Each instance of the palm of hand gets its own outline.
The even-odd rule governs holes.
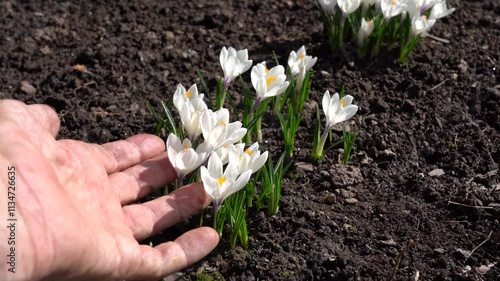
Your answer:
[[[69,140],[56,141],[54,137],[60,128],[56,113],[47,107],[39,105],[28,106],[14,101],[0,101],[0,148],[0,161],[3,170],[8,166],[15,166],[17,173],[17,214],[19,228],[17,238],[19,267],[15,276],[16,280],[50,279],[93,280],[155,280],[181,269],[205,256],[214,248],[218,241],[217,233],[209,228],[200,228],[187,232],[176,240],[153,247],[139,245],[138,241],[156,233],[194,214],[209,204],[210,200],[200,184],[186,186],[169,195],[141,204],[126,205],[151,192],[153,187],[161,187],[175,178],[175,173],[166,157],[164,143],[154,136],[140,135],[122,141],[101,145],[97,145]],[[6,190],[6,172],[3,172],[0,187]],[[0,270],[6,272],[3,261]]]

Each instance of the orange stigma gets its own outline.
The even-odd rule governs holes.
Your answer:
[[[269,76],[271,77],[267,78],[266,82],[266,86],[269,87],[269,85],[275,81],[276,81],[276,78],[273,76]]]
[[[221,177],[217,180],[218,182],[219,187],[223,185],[222,184],[226,181],[226,178],[225,177]]]

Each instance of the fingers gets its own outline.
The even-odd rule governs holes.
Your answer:
[[[165,152],[153,158],[131,167],[123,171],[111,174],[109,177],[111,184],[119,197],[121,204],[124,205],[136,201],[141,198],[150,193],[155,189],[162,187],[171,182],[177,177],[176,173],[169,160],[166,152]]]
[[[120,272],[119,278],[129,280],[157,280],[182,269],[192,264],[201,259],[208,254],[215,248],[219,241],[218,234],[212,228],[206,227],[202,227],[190,231],[184,234],[172,242],[168,242],[157,246],[153,248],[146,245],[141,245],[142,259],[135,259],[131,265],[124,268],[124,272]]]
[[[199,212],[210,204],[211,200],[204,190],[201,183],[194,183],[181,188],[175,191],[170,194],[145,203],[126,206],[123,209],[124,212],[134,236],[138,240],[142,240],[163,230]]]
[[[163,254],[165,260],[169,260],[170,253],[174,256],[182,257],[182,253],[185,258],[184,260],[181,259],[176,262],[172,259],[171,265],[167,264],[167,268],[171,271],[166,273],[169,274],[180,270],[200,260],[212,251],[217,245],[219,241],[219,235],[215,230],[209,227],[200,227],[202,228],[195,229],[184,234],[179,237],[172,243],[165,243],[154,247]]]
[[[153,135],[142,134],[133,136],[125,140],[121,140],[101,145],[94,145],[93,147],[97,156],[109,174],[123,170],[160,154],[165,151],[165,142],[159,138]]]

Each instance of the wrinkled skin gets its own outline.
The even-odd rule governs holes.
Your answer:
[[[172,181],[176,176],[165,152],[165,143],[153,135],[138,135],[125,140],[101,145],[91,144],[73,140],[55,140],[60,126],[57,114],[46,105],[28,105],[12,100],[0,100],[0,220],[2,224],[0,235],[0,280],[156,280],[196,262],[210,252],[218,244],[218,236],[214,229],[203,227],[192,230],[172,241],[154,247],[139,245],[139,241],[161,231],[198,212],[210,203],[210,199],[199,183],[186,186],[166,196],[141,204],[132,203],[153,190]],[[8,169],[11,165],[15,168],[16,263],[15,274],[9,273],[6,254],[10,249],[7,243],[10,232],[6,231],[7,215]]]

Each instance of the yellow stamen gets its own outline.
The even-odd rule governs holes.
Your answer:
[[[304,59],[305,57],[305,55],[304,54],[300,54],[299,57],[300,59]]]
[[[396,1],[391,1],[390,4],[392,6],[396,5]]]
[[[340,100],[340,104],[341,106],[345,106],[347,104],[346,101],[342,100]]]
[[[217,123],[218,125],[227,126],[227,123],[223,121],[220,121]]]
[[[423,15],[422,18],[424,21],[428,21],[426,20],[428,19],[426,15]]]
[[[269,87],[269,86],[272,82],[276,81],[276,78],[273,76],[269,76],[271,77],[267,78],[266,82],[266,86]]]
[[[191,97],[192,93],[189,91],[186,92],[186,97],[189,98]]]
[[[245,152],[247,155],[252,156],[253,153],[254,152],[248,149],[246,149]]]
[[[189,147],[186,145],[184,145],[183,148],[183,150],[187,150]]]
[[[226,178],[222,177],[221,176],[218,180],[218,183],[219,187],[223,185],[222,184],[226,181]]]
[[[265,68],[265,73],[269,72],[269,69],[267,68]]]

